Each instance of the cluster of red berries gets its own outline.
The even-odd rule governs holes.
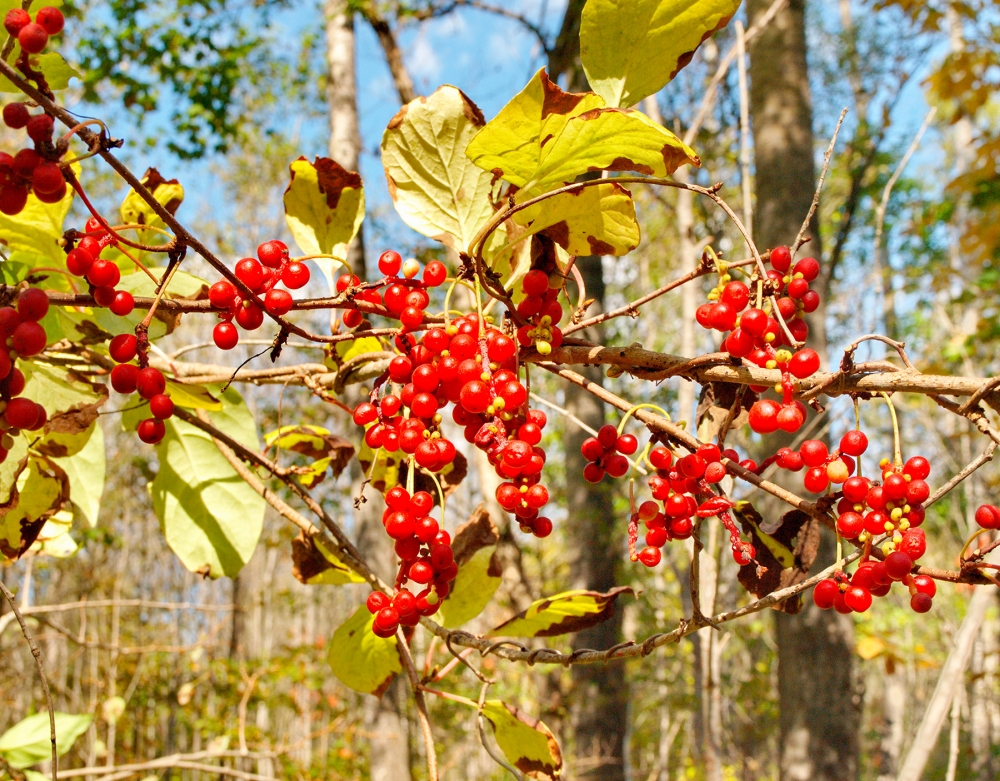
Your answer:
[[[581,453],[589,462],[583,471],[584,478],[590,483],[599,483],[607,473],[613,478],[620,478],[627,473],[629,466],[628,456],[634,455],[638,448],[638,441],[635,436],[628,434],[620,435],[614,425],[607,424],[599,430],[597,436],[588,437],[581,446]]]
[[[59,34],[63,29],[65,21],[62,12],[55,7],[47,6],[37,10],[33,23],[29,12],[19,7],[11,9],[7,14],[4,20],[4,27],[8,34],[16,38],[23,52],[29,54],[37,54],[43,51],[47,45],[49,36]]]
[[[855,459],[860,457],[868,448],[868,437],[858,429],[846,432],[841,440],[839,448],[831,453],[824,442],[817,440],[805,440],[797,451],[789,448],[781,448],[772,456],[759,465],[748,461],[747,467],[758,473],[772,463],[776,463],[780,468],[794,472],[805,470],[803,483],[806,490],[817,494],[826,491],[830,484],[842,485],[850,479],[856,468]]]
[[[712,301],[696,309],[696,320],[705,328],[728,333],[723,342],[723,348],[734,358],[745,358],[761,368],[778,369],[782,372],[782,383],[775,388],[782,396],[781,403],[768,399],[759,400],[751,407],[749,424],[754,431],[764,434],[780,429],[789,432],[797,431],[805,421],[806,407],[792,398],[794,387],[792,378],[805,379],[819,370],[820,358],[814,350],[805,347],[794,352],[786,348],[791,345],[776,315],[780,315],[792,337],[800,344],[808,337],[809,327],[801,315],[814,311],[819,305],[819,295],[808,286],[819,274],[819,262],[813,258],[803,258],[792,266],[790,248],[782,246],[773,249],[768,257],[772,268],[767,272],[767,282],[776,297],[777,313],[772,312],[770,301],[762,301],[760,307],[748,307],[752,291],[744,282],[733,280],[728,273],[721,274],[719,285],[708,295]],[[759,392],[767,387],[752,387]]]
[[[4,123],[13,130],[26,129],[28,136],[34,143],[34,149],[24,148],[15,155],[0,151],[0,212],[10,216],[20,213],[25,207],[29,193],[33,191],[37,198],[44,203],[56,203],[66,195],[67,187],[62,170],[57,161],[60,154],[53,145],[54,119],[46,113],[32,115],[27,104],[17,102],[4,105],[2,114]],[[18,61],[19,67],[30,75],[31,71],[27,64],[27,55],[40,53],[46,46],[49,35],[60,33],[64,25],[64,15],[56,8],[46,6],[37,11],[34,23],[29,13],[21,8],[10,9],[3,24],[7,32],[19,41],[23,53]]]
[[[975,515],[975,519],[978,525],[985,530],[995,530],[1000,529],[1000,508],[994,505],[984,504],[977,508]]]
[[[822,579],[813,590],[813,598],[816,605],[823,610],[832,609],[844,614],[865,612],[872,606],[873,598],[887,596],[894,582],[903,582],[910,592],[910,607],[916,613],[926,613],[931,609],[936,591],[936,581],[925,575],[911,575],[913,560],[905,553],[897,551],[888,555],[884,561],[864,559],[851,577],[843,572],[836,572],[833,578]]]
[[[3,345],[0,349],[0,427],[0,464],[5,460],[14,443],[13,438],[23,430],[36,431],[42,428],[47,421],[47,412],[41,405],[27,398],[18,398],[25,388],[25,376],[15,365],[18,357],[30,357],[43,352],[47,342],[46,331],[39,321],[46,316],[49,306],[48,296],[38,288],[25,288],[18,296],[16,308],[8,306],[0,308],[0,339]]]
[[[560,286],[552,287],[549,275],[543,271],[536,269],[528,272],[523,279],[521,285],[525,296],[517,306],[517,313],[528,322],[517,330],[518,343],[526,347],[533,346],[541,355],[547,355],[562,344],[563,334],[558,325],[563,316],[563,309],[557,300],[560,290]]]
[[[137,428],[137,434],[140,440],[147,444],[158,444],[165,436],[165,427],[162,421],[172,417],[174,410],[174,403],[166,392],[166,380],[162,372],[154,367],[144,366],[143,356],[139,355],[139,344],[136,336],[132,334],[121,334],[113,337],[109,345],[109,351],[111,358],[119,364],[111,370],[110,377],[111,385],[116,392],[123,394],[130,394],[137,391],[141,398],[148,400],[152,417],[141,421]],[[139,356],[139,366],[131,362]]]
[[[375,616],[373,631],[378,637],[391,637],[400,625],[415,626],[421,616],[430,616],[437,612],[443,599],[447,596],[458,571],[448,532],[440,528],[438,521],[429,515],[433,506],[431,494],[419,490],[411,495],[399,485],[388,491],[385,496],[387,506],[382,519],[387,533],[395,542],[395,551],[401,562],[395,584],[396,593],[391,598],[383,592],[373,592],[367,599],[367,607]],[[413,590],[406,587],[408,581],[416,585]]]
[[[430,302],[428,289],[440,286],[447,279],[447,268],[439,261],[431,261],[423,269],[422,281],[416,279],[421,269],[419,262],[411,258],[404,262],[398,252],[390,250],[383,253],[378,260],[378,267],[384,278],[378,285],[355,290],[352,299],[384,307],[389,313],[399,319],[404,333],[417,328],[423,323],[426,309]],[[361,285],[361,280],[356,276],[348,274],[340,277],[336,282],[337,293],[344,293]],[[345,327],[356,328],[364,321],[364,315],[360,309],[346,309],[342,319]]]
[[[282,316],[288,313],[293,305],[293,298],[288,291],[276,287],[280,283],[292,291],[307,285],[311,274],[305,263],[290,259],[287,245],[279,240],[263,242],[257,249],[257,258],[244,258],[238,261],[235,267],[235,276],[254,293],[263,297],[266,311],[275,316]],[[239,333],[233,321],[246,330],[251,331],[261,327],[265,316],[260,307],[251,301],[244,299],[237,288],[230,281],[223,279],[212,285],[209,291],[209,300],[213,307],[221,311],[219,317],[221,321],[214,327],[213,338],[216,346],[223,350],[233,349],[239,343]]]
[[[90,291],[97,305],[108,308],[116,316],[126,316],[133,311],[135,303],[132,294],[124,290],[115,290],[121,279],[120,270],[115,262],[100,257],[104,249],[114,243],[115,239],[101,224],[96,218],[91,217],[86,224],[85,230],[87,235],[79,241],[75,248],[69,251],[66,258],[67,270],[73,275],[85,278],[90,286]]]

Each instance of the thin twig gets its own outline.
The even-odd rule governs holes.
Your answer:
[[[818,206],[820,197],[830,165],[838,136],[843,122],[848,112],[848,108],[844,108],[840,115],[829,145],[824,155],[824,164],[821,172],[810,208],[791,248],[793,256],[805,242],[805,235]]]
[[[399,654],[411,685],[417,709],[426,755],[429,781],[438,781],[438,771],[436,754],[428,711],[416,668],[402,629],[398,629],[396,636]]]

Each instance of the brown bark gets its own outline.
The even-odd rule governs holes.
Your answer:
[[[853,676],[853,623],[833,611],[822,612],[808,600],[799,615],[776,614],[781,735],[779,764],[782,779],[789,781],[844,781],[858,777],[860,699]],[[750,110],[753,124],[756,192],[755,237],[761,249],[791,243],[809,211],[816,185],[811,104],[806,55],[805,0],[793,0],[750,45]],[[811,343],[822,356],[826,353],[825,309],[821,306],[809,319]],[[825,535],[815,567],[827,567],[835,558],[832,538]],[[807,247],[809,254],[821,257],[818,220],[814,215],[808,231],[813,240]],[[767,0],[749,0],[748,13],[751,24],[771,5]],[[824,301],[828,279],[822,275],[815,286]]]

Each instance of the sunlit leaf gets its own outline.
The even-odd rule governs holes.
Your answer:
[[[617,587],[605,593],[582,590],[569,591],[535,601],[528,608],[491,631],[488,636],[548,637],[577,632],[609,619],[613,615],[615,599],[623,593],[635,594],[629,587]]]
[[[0,736],[0,755],[14,768],[24,768],[51,759],[51,730],[48,712],[44,710],[20,721]],[[82,714],[78,715],[56,712],[55,718],[57,754],[62,756],[71,748],[76,739],[86,731],[92,720],[91,715]]]
[[[366,579],[347,566],[333,551],[329,550],[317,536],[301,531],[292,542],[293,575],[302,583],[313,585],[342,585],[352,583],[365,583]]]
[[[330,643],[328,654],[328,661],[336,677],[347,686],[356,691],[381,697],[394,678],[402,669],[396,638],[378,638],[372,631],[374,617],[363,603],[347,621],[336,630]]]
[[[92,528],[97,522],[106,480],[106,459],[104,433],[101,426],[95,423],[85,435],[85,442],[81,449],[68,456],[53,459],[65,472],[69,481],[71,501]]]
[[[715,32],[725,26],[739,7],[741,0],[588,0],[582,11],[580,26],[580,56],[591,88],[605,99],[608,106],[633,106],[649,95],[655,94],[689,62],[698,46]]]
[[[175,215],[184,198],[184,189],[176,179],[167,180],[154,168],[149,168],[139,181],[152,193],[154,198],[170,215]],[[161,218],[135,191],[130,189],[120,208],[121,219],[125,225],[143,225],[166,231],[166,225]],[[165,235],[157,230],[139,230],[135,231],[123,231],[126,235],[139,243],[151,245],[161,245],[169,242],[169,235]],[[130,249],[129,253],[137,257],[141,261],[151,260],[155,255],[139,250]]]
[[[553,781],[559,778],[562,767],[562,757],[560,748],[552,732],[543,722],[500,700],[487,700],[483,705],[482,714],[492,725],[496,742],[509,762],[530,777],[542,781]]]
[[[481,503],[473,513],[469,520],[457,529],[453,538],[453,550],[459,570],[450,592],[441,605],[438,620],[445,627],[454,628],[478,616],[490,601],[502,581],[502,566],[496,553],[499,534],[485,507]]]

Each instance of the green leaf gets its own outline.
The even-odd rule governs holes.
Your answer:
[[[312,585],[342,585],[352,583],[365,583],[366,579],[347,566],[335,553],[327,548],[317,536],[301,531],[292,542],[293,575],[302,583]]]
[[[420,97],[403,107],[390,122],[382,138],[382,158],[391,197],[400,216],[414,230],[459,251],[466,251],[478,231],[493,213],[490,197],[492,175],[475,166],[463,153],[470,141],[486,123],[481,111],[464,93],[452,86],[442,86],[428,97]]]
[[[580,175],[595,171],[631,171],[650,176],[666,177],[684,163],[701,164],[697,155],[674,134],[638,111],[602,107],[603,100],[592,93],[564,93],[540,70],[526,88],[508,104],[470,143],[467,153],[476,165],[498,175],[524,191],[519,195],[522,199],[574,180]]]
[[[29,716],[16,724],[0,736],[0,754],[12,767],[20,769],[51,759],[51,730],[48,711]],[[54,716],[56,731],[57,755],[62,756],[71,748],[76,739],[86,731],[92,720],[91,715],[82,714],[78,715],[56,712]]]
[[[175,417],[165,421],[166,435],[158,447],[160,469],[151,485],[153,504],[169,545],[189,570],[214,578],[222,576],[234,577],[253,554],[261,532],[265,507],[264,499],[246,484],[224,457],[208,434]],[[208,413],[212,424],[250,449],[259,449],[256,426],[252,416],[239,394],[230,388],[222,396],[223,410]]]
[[[640,229],[635,216],[635,207],[630,191],[612,181],[574,191],[559,194],[515,215],[514,219],[527,225],[527,231],[519,240],[536,233],[542,233],[564,248],[570,255],[625,255],[637,247],[640,240]]]
[[[442,603],[438,620],[444,627],[455,628],[478,616],[490,601],[502,581],[502,567],[496,553],[499,534],[485,507],[481,503],[473,513],[469,520],[456,530],[453,540],[453,549],[459,570],[448,596]]]
[[[360,228],[365,215],[365,197],[362,180],[357,172],[349,171],[330,158],[318,157],[311,163],[303,156],[290,165],[291,180],[283,196],[286,223],[303,255],[331,255],[346,261],[348,246]],[[331,292],[335,291],[334,261],[327,259],[314,259],[327,279]]]
[[[396,637],[382,639],[372,633],[374,617],[363,603],[349,619],[336,630],[331,641],[328,653],[328,661],[336,677],[347,686],[353,690],[381,697],[396,675],[402,671]]]
[[[491,631],[488,636],[549,637],[581,631],[604,621],[612,616],[616,598],[624,592],[635,593],[630,587],[617,587],[605,593],[582,590],[569,591],[535,601],[528,608]]]
[[[154,199],[166,209],[171,215],[175,215],[184,198],[184,189],[176,179],[165,180],[156,168],[149,168],[140,180],[145,187],[152,192]],[[120,212],[123,223],[144,225],[166,231],[166,224],[135,190],[130,189],[120,208]],[[143,244],[158,245],[167,243],[170,238],[157,230],[138,230],[125,232],[131,239],[134,235],[136,241]],[[137,250],[129,250],[143,262],[156,256]]]
[[[30,56],[30,61],[32,68],[44,76],[48,87],[52,90],[60,90],[68,88],[71,78],[83,79],[82,74],[67,63],[65,59],[57,52],[47,52],[42,54]],[[0,76],[0,93],[21,93],[21,90],[5,77]],[[18,46],[15,58],[21,54]],[[2,12],[4,16],[7,12]]]
[[[166,389],[166,394],[170,396],[175,405],[188,409],[199,409],[217,411],[222,409],[223,405],[219,398],[219,388],[211,388],[201,385],[178,382],[167,378]]]
[[[741,0],[588,0],[583,9],[580,24],[580,56],[589,83],[594,91],[603,97],[608,106],[633,106],[649,95],[655,94],[687,64],[700,44],[728,23],[739,7]]]
[[[101,426],[95,423],[86,434],[85,443],[81,449],[67,457],[53,459],[65,472],[69,481],[71,500],[79,512],[91,527],[96,526],[105,484],[106,472],[106,456],[103,430]]]
[[[487,700],[483,705],[482,714],[492,725],[496,742],[509,762],[532,778],[548,781],[558,779],[562,768],[561,750],[552,732],[543,722],[500,700]]]

